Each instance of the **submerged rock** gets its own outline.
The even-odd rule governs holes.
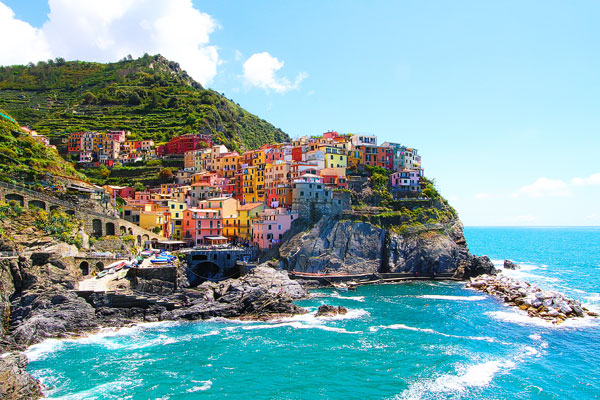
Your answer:
[[[520,269],[520,266],[516,264],[509,260],[505,260],[503,265],[504,269],[514,270],[519,269]]]

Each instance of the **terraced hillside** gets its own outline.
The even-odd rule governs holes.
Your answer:
[[[72,165],[63,159],[56,150],[43,145],[27,134],[21,131],[19,125],[8,112],[0,109],[0,180],[9,182],[26,183],[35,183],[46,178],[46,174],[50,174],[56,177],[65,177],[79,179],[85,178],[80,173],[76,172]]]
[[[212,133],[216,141],[235,149],[252,149],[269,142],[280,142],[289,139],[286,134],[266,121],[248,112],[232,101],[212,90],[205,89],[180,69],[178,64],[159,55],[153,56],[146,55],[138,59],[125,59],[118,62],[105,64],[57,59],[35,65],[0,67],[0,108],[4,108],[22,123],[30,125],[39,132],[54,138],[64,138],[72,131],[120,129],[130,130],[134,135],[131,139],[152,139],[158,143],[166,141],[176,135],[191,132]]]

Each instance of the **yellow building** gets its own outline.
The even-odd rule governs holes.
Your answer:
[[[323,151],[325,154],[325,168],[347,168],[348,164],[348,158],[344,149],[332,146],[319,146],[319,150]]]
[[[266,206],[262,203],[247,203],[249,204],[240,205],[238,208],[237,227],[238,231],[238,235],[237,235],[240,240],[250,242],[252,233],[252,219],[258,217],[264,210]]]
[[[182,232],[184,211],[187,209],[186,203],[183,201],[169,200],[168,203],[168,207],[170,214],[171,229],[171,233],[170,238],[176,240],[180,240],[182,237]]]
[[[362,162],[362,152],[359,150],[352,150],[347,152],[347,161],[348,167],[355,168]]]
[[[163,235],[164,231],[165,216],[163,211],[141,211],[139,218],[139,225],[141,228],[149,230],[160,235]]]

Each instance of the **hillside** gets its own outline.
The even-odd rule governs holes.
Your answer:
[[[247,111],[215,91],[203,88],[175,63],[159,55],[152,56],[146,55],[138,59],[125,59],[118,62],[105,64],[88,62],[56,60],[23,66],[0,67],[0,108],[4,108],[22,123],[32,126],[35,130],[52,138],[66,137],[69,132],[87,130],[130,130],[133,134],[132,139],[152,139],[158,143],[166,141],[176,135],[192,132],[213,133],[215,141],[236,149],[252,149],[269,142],[282,142],[289,138],[284,132]]]
[[[38,142],[32,137],[22,132],[17,122],[5,111],[0,108],[0,180],[33,183],[43,179],[47,173],[58,176],[81,178],[84,176],[76,172],[72,165],[64,160],[55,149],[49,148]]]

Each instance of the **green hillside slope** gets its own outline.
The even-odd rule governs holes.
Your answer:
[[[269,123],[246,111],[236,104],[215,91],[205,89],[180,69],[179,65],[159,55],[153,56],[146,55],[138,59],[125,59],[115,63],[106,64],[74,61],[66,63],[63,59],[24,66],[0,67],[0,108],[4,108],[22,123],[30,125],[39,132],[54,137],[64,137],[72,131],[122,129],[129,130],[139,139],[152,139],[156,142],[164,142],[176,135],[192,132],[212,133],[216,141],[237,149],[252,149],[269,142],[280,142],[288,139],[287,135]]]
[[[82,174],[77,173],[71,164],[65,161],[56,150],[45,146],[26,134],[22,132],[17,122],[5,111],[0,108],[0,180],[19,183],[34,183],[43,179],[49,173],[56,177],[84,178]]]

